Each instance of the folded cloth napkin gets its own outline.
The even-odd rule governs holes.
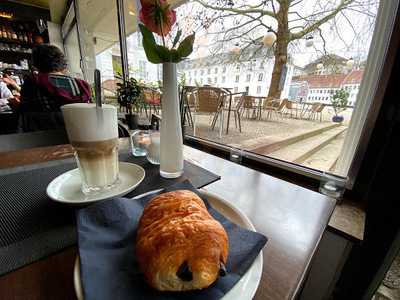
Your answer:
[[[209,300],[222,298],[240,279],[250,267],[268,240],[261,234],[244,229],[234,224],[210,206],[207,200],[203,198],[211,215],[223,225],[229,237],[229,253],[227,265],[227,276],[221,277],[211,286],[203,290],[187,292],[159,292],[148,286],[144,280],[136,259],[134,249],[137,226],[145,205],[159,193],[183,189],[190,190],[201,196],[198,192],[189,182],[185,181],[166,188],[160,192],[142,197],[134,200],[123,198],[114,199],[97,203],[77,211],[77,224],[82,286],[83,286],[85,300],[117,299],[122,300],[129,299],[164,300],[187,299],[205,299]]]

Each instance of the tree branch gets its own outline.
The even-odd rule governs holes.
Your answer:
[[[331,12],[324,17],[307,27],[303,30],[295,33],[291,33],[290,38],[291,41],[301,38],[307,34],[312,32],[328,21],[336,16],[338,12],[339,12],[344,9],[353,2],[356,0],[341,0],[340,4]]]
[[[194,1],[200,4],[204,7],[210,9],[218,11],[222,11],[226,12],[226,11],[244,15],[255,13],[258,13],[264,16],[269,16],[275,18],[276,18],[276,14],[275,13],[271,11],[258,8],[255,8],[249,7],[246,9],[241,9],[230,7],[222,7],[210,5],[201,0],[196,0]]]

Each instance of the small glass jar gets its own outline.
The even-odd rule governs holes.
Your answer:
[[[137,157],[141,157],[146,156],[147,152],[147,149],[150,143],[150,136],[149,131],[145,130],[137,130],[132,133],[130,140],[131,140],[131,150],[133,155]]]
[[[160,164],[160,132],[158,131],[150,131],[150,139],[151,141],[147,148],[147,153],[146,157],[149,162],[153,164],[158,165]]]

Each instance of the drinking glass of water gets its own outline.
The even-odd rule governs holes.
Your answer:
[[[146,156],[147,152],[147,149],[150,143],[150,138],[149,131],[145,130],[136,130],[131,136],[131,144],[132,154],[137,157],[141,157]]]
[[[147,148],[147,153],[146,157],[149,162],[153,164],[158,165],[160,164],[160,132],[158,131],[150,131],[150,142]]]

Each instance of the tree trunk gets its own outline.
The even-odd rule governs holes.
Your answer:
[[[282,3],[279,11],[277,16],[278,24],[276,44],[275,46],[274,53],[275,60],[268,95],[268,97],[279,99],[282,91],[279,86],[282,74],[283,67],[287,61],[287,50],[290,39],[290,32],[288,26],[288,21],[289,3]]]

